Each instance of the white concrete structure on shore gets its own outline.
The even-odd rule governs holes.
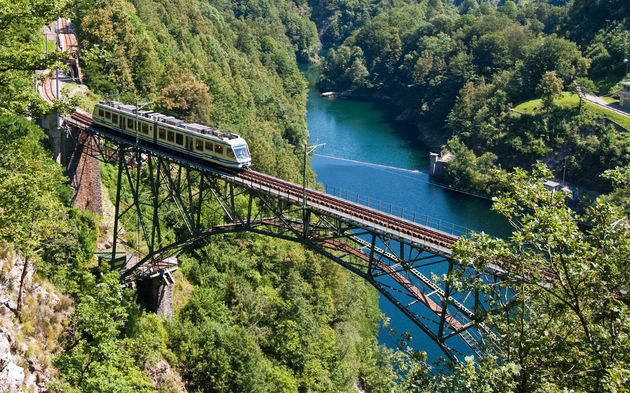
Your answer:
[[[618,92],[620,101],[619,102],[620,106],[630,109],[630,82],[621,82],[620,85],[621,88]]]

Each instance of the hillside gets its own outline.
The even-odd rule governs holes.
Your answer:
[[[615,91],[615,83],[622,80],[625,67],[623,60],[630,52],[630,30],[627,15],[617,11],[625,7],[614,1],[604,2],[479,2],[471,0],[452,4],[442,1],[419,1],[394,6],[359,25],[337,48],[331,49],[324,63],[320,88],[325,91],[335,91],[343,96],[360,98],[375,97],[382,99],[387,105],[397,107],[401,118],[412,122],[429,123],[436,132],[431,138],[446,141],[442,149],[456,154],[457,158],[448,169],[448,177],[441,180],[458,189],[490,196],[498,184],[492,174],[495,169],[519,167],[529,168],[538,161],[546,162],[558,177],[565,176],[570,183],[601,191],[610,191],[609,186],[598,178],[603,171],[630,162],[625,150],[630,147],[630,140],[617,130],[600,125],[602,112],[587,106],[589,110],[568,110],[554,99],[575,90],[574,80],[588,90]],[[543,97],[546,109],[535,116],[516,116],[512,108],[522,102]],[[602,11],[612,7],[617,10],[610,14]]]
[[[0,245],[8,254],[29,262],[22,271],[32,274],[56,296],[65,299],[63,308],[44,301],[28,279],[20,289],[3,287],[3,315],[12,321],[9,342],[25,334],[33,348],[13,344],[10,359],[3,359],[3,370],[11,371],[12,384],[3,379],[2,389],[28,388],[37,391],[195,391],[230,392],[243,391],[324,392],[351,391],[356,384],[387,392],[397,377],[387,351],[378,347],[375,336],[381,319],[374,289],[337,265],[298,246],[249,234],[217,237],[191,253],[180,256],[182,275],[176,276],[176,316],[170,321],[148,313],[137,304],[135,292],[119,286],[117,272],[94,275],[97,237],[107,235],[102,219],[70,208],[70,196],[61,167],[51,160],[42,131],[23,116],[54,110],[32,94],[31,71],[50,66],[64,54],[54,52],[42,60],[41,52],[3,50],[27,41],[38,49],[39,29],[45,22],[70,14],[69,3],[44,2],[1,11],[8,27],[1,40],[0,63],[8,65],[9,71],[0,68],[0,77],[12,83],[0,86],[3,101],[0,116],[0,187]],[[260,3],[195,2],[177,1],[159,2],[78,2],[74,11],[87,85],[92,93],[129,102],[151,99],[156,110],[237,132],[247,138],[257,169],[296,181],[300,172],[294,146],[304,138],[306,85],[296,66],[297,59],[307,60],[315,55],[319,44],[305,7],[282,1]],[[102,165],[104,189],[113,187],[112,167]],[[60,312],[44,330],[38,318],[48,316],[47,307]],[[133,235],[138,222],[123,221],[128,237]],[[166,212],[176,211],[175,206],[163,206]]]
[[[625,5],[617,1],[422,1],[147,0],[28,0],[0,5],[0,384],[1,391],[136,392],[460,392],[624,391],[630,382],[629,316],[630,232],[629,135],[594,121],[600,115],[588,107],[575,108],[568,93],[574,77],[585,86],[622,78],[620,65],[612,60],[627,50],[628,21]],[[107,97],[131,103],[149,101],[153,109],[241,134],[248,140],[257,170],[299,182],[300,160],[295,148],[306,136],[305,114],[306,86],[296,61],[316,61],[321,39],[328,50],[321,86],[357,97],[376,97],[398,107],[405,119],[432,122],[448,140],[444,148],[456,153],[447,181],[455,187],[497,195],[494,209],[513,223],[515,234],[509,239],[494,239],[482,234],[461,241],[454,249],[458,267],[448,276],[436,278],[487,297],[497,311],[483,316],[498,338],[484,356],[449,365],[428,365],[424,353],[405,348],[395,351],[378,345],[376,335],[386,320],[378,309],[378,295],[370,285],[334,263],[298,245],[249,233],[216,236],[180,256],[181,266],[175,278],[175,317],[162,319],[139,306],[134,289],[121,287],[118,272],[95,266],[96,245],[108,243],[106,219],[71,207],[71,192],[61,166],[52,160],[44,133],[32,120],[45,113],[70,111],[74,101],[45,104],[33,91],[33,71],[58,67],[65,54],[50,49],[47,54],[39,28],[60,16],[72,16],[76,23],[90,99]],[[537,161],[546,161],[558,175],[562,167],[571,181],[590,181],[606,193],[578,215],[566,206],[564,194],[547,191],[541,183],[553,175],[541,164],[526,172]],[[467,280],[466,271],[495,269],[497,260],[507,261],[505,281],[516,296],[505,303],[479,274]],[[135,239],[138,222],[129,214],[123,220],[125,246],[143,248]],[[117,172],[111,164],[102,164],[103,189],[113,196]],[[178,209],[166,203],[160,210],[166,220]],[[618,7],[609,19],[600,7]],[[202,213],[206,223],[217,219],[209,212]],[[170,228],[171,241],[180,228]],[[123,188],[123,202],[131,192]]]

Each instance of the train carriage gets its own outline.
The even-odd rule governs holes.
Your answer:
[[[210,127],[194,123],[187,123],[174,117],[150,111],[138,110],[135,106],[113,101],[102,101],[94,106],[93,120],[98,124],[135,137],[140,140],[160,146],[227,167],[243,169],[251,166],[251,157],[246,141],[238,135],[215,130]]]

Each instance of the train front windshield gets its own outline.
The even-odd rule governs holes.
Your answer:
[[[241,146],[236,146],[234,147],[234,151],[235,155],[239,161],[243,161],[248,160],[250,159],[250,155],[248,150],[247,145],[239,145]]]

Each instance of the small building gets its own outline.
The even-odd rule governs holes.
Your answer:
[[[570,187],[566,186],[562,186],[562,184],[556,181],[552,180],[549,180],[543,183],[543,184],[545,188],[549,191],[555,192],[558,191],[562,191],[568,198],[572,199],[573,197],[573,192]]]
[[[561,184],[558,182],[552,180],[548,180],[543,183],[543,184],[545,188],[549,191],[559,191],[561,188]]]
[[[455,157],[452,153],[447,153],[441,156],[437,153],[430,153],[430,170],[429,175],[439,177],[444,176],[446,172],[446,168],[449,162]]]
[[[98,266],[94,271],[99,274],[103,271],[117,270],[121,275],[129,269],[135,269],[120,281],[124,287],[131,287],[136,289],[138,294],[138,302],[143,305],[149,310],[155,312],[159,315],[172,317],[174,313],[172,285],[175,281],[172,274],[178,269],[178,261],[176,257],[171,257],[155,262],[149,261],[139,265],[140,258],[120,249],[116,249],[116,254],[112,257],[112,248],[96,252],[98,259]]]
[[[630,109],[630,82],[621,82],[620,85],[620,90],[618,90],[619,99],[619,103],[622,107]]]

